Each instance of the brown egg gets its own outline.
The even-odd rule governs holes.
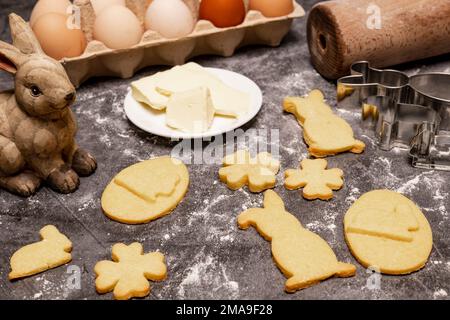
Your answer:
[[[57,60],[60,60],[65,57],[75,57],[79,56],[83,53],[86,46],[86,40],[83,32],[79,29],[69,29],[67,26],[68,16],[56,13],[48,13],[41,16],[34,24],[33,30],[40,43],[42,48],[47,55]]]
[[[244,21],[246,14],[245,6],[243,0],[201,0],[200,7],[199,18],[202,19],[211,21],[216,27],[222,28],[235,26],[240,24]]]
[[[54,13],[67,14],[67,9],[72,3],[68,0],[39,0],[34,7],[30,19],[30,26],[33,27],[36,21],[43,15],[49,13]]]
[[[260,11],[264,16],[269,17],[275,17],[284,16],[290,14],[294,9],[293,0],[275,0],[277,1],[269,0],[250,0],[250,10]]]

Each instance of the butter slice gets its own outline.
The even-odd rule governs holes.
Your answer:
[[[240,117],[248,113],[250,106],[250,95],[235,89],[228,86],[215,76],[199,65],[192,62],[181,66],[177,66],[169,70],[135,81],[131,83],[133,97],[138,101],[156,110],[162,110],[166,109],[170,96],[175,93],[189,91],[199,87],[205,87],[209,88],[215,112],[218,115],[233,117]]]
[[[199,133],[207,131],[211,127],[215,112],[212,102],[210,91],[207,87],[200,87],[194,89],[182,92],[176,92],[171,95],[167,105],[166,114],[166,122],[168,126],[185,132],[194,133]]]
[[[225,84],[218,78],[199,65],[191,62],[181,66],[173,68],[168,74],[156,80],[156,90],[160,93],[167,96],[179,92],[188,91],[200,86],[209,88],[213,104],[216,114],[233,117],[240,117],[248,113],[250,105],[250,95],[230,87]]]
[[[159,80],[164,74],[164,72],[159,72],[154,75],[140,79],[131,83],[132,93],[134,99],[154,109],[159,110],[164,110],[166,107],[168,99],[166,96],[162,95],[156,91],[156,84]]]

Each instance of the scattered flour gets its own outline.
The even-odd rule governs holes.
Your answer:
[[[195,262],[188,270],[186,275],[179,286],[178,295],[181,298],[190,298],[189,291],[201,290],[202,294],[207,294],[208,298],[212,298],[216,296],[216,292],[220,291],[224,296],[234,299],[238,297],[239,291],[239,286],[237,282],[230,280],[224,266],[219,263],[213,256],[209,255],[205,256],[204,252],[202,251],[193,258]]]
[[[435,299],[439,298],[443,298],[448,296],[448,295],[447,291],[443,289],[438,289],[440,290],[435,291],[433,295]]]
[[[229,235],[222,236],[220,237],[220,241],[223,242],[232,242],[234,241],[234,237],[232,235],[228,234]]]
[[[350,192],[349,196],[345,199],[345,202],[348,204],[353,204],[359,197],[361,193],[359,189],[355,187],[353,187],[350,191]]]
[[[34,294],[33,298],[36,299],[40,299],[38,298],[42,297],[43,293],[41,292],[37,292],[39,293]]]
[[[34,287],[41,290],[37,292],[31,297],[34,299],[38,299],[52,296],[52,299],[67,299],[71,292],[64,279],[60,281],[56,282],[49,281],[45,278],[45,274],[42,275],[38,277],[37,276]],[[28,297],[23,297],[26,298]]]

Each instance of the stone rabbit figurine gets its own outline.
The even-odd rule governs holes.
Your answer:
[[[62,65],[58,61],[46,56],[28,24],[22,18],[15,14],[10,14],[9,19],[13,45],[0,41],[0,69],[10,73],[15,76],[15,90],[7,92],[0,93],[0,187],[19,195],[26,197],[35,193],[44,180],[54,190],[61,193],[70,193],[75,191],[79,185],[79,176],[88,176],[96,170],[97,165],[95,159],[86,151],[78,147],[75,140],[75,136],[77,129],[76,121],[70,107],[75,101],[75,88],[71,83]]]

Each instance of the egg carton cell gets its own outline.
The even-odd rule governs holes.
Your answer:
[[[139,69],[155,65],[166,65],[170,66],[182,64],[194,57],[202,55],[217,55],[227,57],[233,55],[236,49],[249,45],[258,45],[279,46],[282,40],[290,30],[293,19],[303,17],[305,13],[302,7],[293,0],[295,10],[286,16],[267,18],[257,11],[251,10],[247,12],[244,22],[236,26],[225,28],[217,28],[210,21],[204,20],[197,21],[193,32],[182,38],[169,39],[152,30],[145,31],[139,43],[129,48],[121,49],[110,49],[103,43],[93,38],[93,29],[96,17],[90,0],[75,0],[74,5],[79,8],[81,27],[86,37],[88,43],[83,53],[79,57],[63,58],[61,61],[74,85],[78,86],[91,77],[108,76],[126,78],[132,77]],[[147,0],[127,0],[126,5],[138,18],[144,26],[145,12]],[[190,1],[184,0],[193,13],[198,13],[199,0]]]

